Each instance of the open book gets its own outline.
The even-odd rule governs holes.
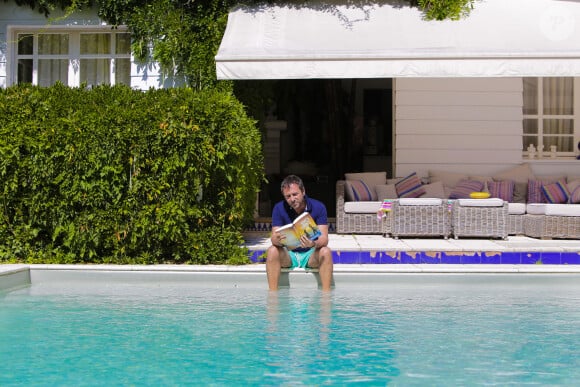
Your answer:
[[[290,224],[282,226],[275,231],[282,234],[286,237],[281,241],[290,251],[301,246],[300,241],[301,235],[305,234],[310,240],[314,240],[321,236],[321,232],[314,220],[308,212],[305,212],[300,215]]]

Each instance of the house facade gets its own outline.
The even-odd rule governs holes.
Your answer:
[[[580,138],[580,26],[580,7],[579,3],[551,0],[489,0],[478,4],[470,16],[462,21],[428,22],[415,10],[390,1],[384,6],[324,9],[312,8],[270,8],[261,11],[238,9],[232,11],[222,45],[216,57],[219,79],[342,79],[345,88],[356,78],[354,117],[361,117],[364,156],[360,170],[386,170],[389,177],[401,177],[413,172],[426,177],[430,169],[488,175],[527,161],[537,175],[580,175],[580,161],[576,160]],[[59,81],[70,86],[123,83],[137,89],[179,86],[179,80],[164,78],[155,63],[137,63],[130,51],[131,34],[122,27],[113,29],[88,10],[65,17],[56,11],[49,20],[36,11],[7,2],[0,2],[0,88],[24,82],[47,86]],[[327,181],[332,196],[333,181],[328,182],[320,172],[309,170],[288,152],[295,144],[292,123],[271,118],[266,124],[266,170],[276,173],[293,172],[311,174],[319,181]],[[373,117],[377,112],[383,115],[379,126]],[[481,23],[490,27],[482,31]]]
[[[231,11],[223,41],[216,58],[219,79],[359,79],[358,88],[374,89],[388,83],[391,104],[382,108],[391,110],[390,142],[392,158],[386,167],[389,177],[402,177],[414,171],[423,176],[431,169],[441,169],[480,175],[486,175],[523,162],[531,162],[535,174],[573,174],[580,165],[576,159],[580,137],[580,101],[579,95],[580,57],[580,3],[551,0],[489,0],[475,3],[471,15],[458,21],[426,21],[418,9],[410,7],[404,2],[388,1],[357,6],[320,4],[298,7],[237,8]],[[364,107],[358,104],[355,116],[365,116]],[[365,90],[356,90],[358,96]]]
[[[48,86],[58,81],[66,85],[73,87],[85,84],[89,86],[99,84],[125,84],[137,89],[145,90],[151,87],[170,87],[180,83],[176,80],[163,77],[155,63],[137,63],[131,54],[130,46],[131,40],[130,35],[124,27],[114,29],[99,19],[96,13],[89,10],[75,13],[67,16],[57,9],[46,19],[43,14],[26,6],[18,6],[13,2],[1,2],[0,7],[0,88],[23,82],[44,86]]]

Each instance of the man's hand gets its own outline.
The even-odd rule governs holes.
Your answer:
[[[300,239],[301,245],[302,247],[307,248],[311,248],[316,246],[315,241],[310,240],[307,236],[303,234]]]
[[[272,235],[271,240],[273,245],[276,246],[281,247],[283,246],[283,242],[285,238],[285,237],[283,234],[275,232],[273,232]]]

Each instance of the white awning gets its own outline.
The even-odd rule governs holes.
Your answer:
[[[421,11],[406,4],[390,2],[356,7],[343,5],[329,6],[304,5],[300,6],[266,6],[234,9],[230,12],[226,31],[216,57],[218,79],[302,79],[325,78],[459,77],[570,76],[580,76],[580,3],[573,0],[483,0],[474,2],[474,8],[469,16],[458,21],[424,21]]]

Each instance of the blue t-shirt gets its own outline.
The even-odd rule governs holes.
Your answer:
[[[275,204],[272,215],[272,227],[279,227],[293,222],[299,215],[289,206],[285,200],[283,200]],[[315,199],[312,199],[305,195],[306,207],[305,211],[310,213],[315,222],[319,225],[328,225],[326,206],[323,203]]]
[[[299,214],[290,207],[284,199],[275,205],[272,214],[272,227],[279,227],[293,222]],[[306,207],[305,211],[309,212],[317,225],[327,225],[328,223],[326,206],[323,203],[315,199],[312,199],[305,195]],[[300,248],[295,251],[309,250]]]

